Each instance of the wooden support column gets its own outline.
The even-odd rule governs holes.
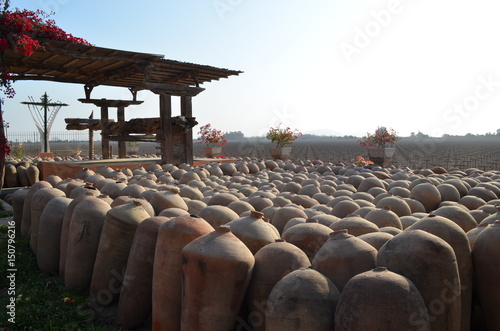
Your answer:
[[[185,133],[185,150],[186,158],[185,162],[192,165],[194,161],[193,135],[191,128],[189,131]],[[192,117],[192,96],[181,96],[181,116]]]
[[[110,143],[109,145],[110,140],[108,138],[108,133],[104,128],[101,133],[102,137],[101,136],[102,146],[102,155],[103,159],[109,159],[111,158],[110,151]],[[102,105],[101,108],[101,120],[103,124],[107,123],[109,118],[108,111],[108,106],[106,105]]]
[[[89,156],[89,160],[93,160],[94,158],[94,132],[90,127],[89,130],[89,150],[88,152]],[[89,118],[91,121],[93,118],[93,110]]]
[[[160,116],[162,135],[162,163],[173,163],[173,150],[172,129],[171,131],[172,123],[172,112],[171,95],[164,93],[160,93],[159,108],[160,106]]]
[[[118,144],[118,157],[121,158],[125,158],[126,156],[126,142],[124,141],[119,141]],[[124,122],[125,120],[125,107],[122,105],[117,107],[117,121],[120,122]]]

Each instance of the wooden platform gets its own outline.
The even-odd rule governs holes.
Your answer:
[[[75,178],[75,175],[83,168],[87,168],[94,171],[103,166],[108,166],[114,169],[118,169],[127,168],[131,169],[138,166],[146,167],[152,164],[161,164],[161,158],[124,158],[122,159],[110,159],[100,160],[78,161],[68,161],[42,162],[42,178],[44,179],[51,175],[56,175],[64,179],[71,178]],[[237,159],[221,159],[199,158],[194,158],[194,166],[199,166],[207,163],[214,162],[224,163],[229,162],[235,162]]]

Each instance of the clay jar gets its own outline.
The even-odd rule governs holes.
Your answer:
[[[485,319],[487,330],[500,330],[500,316],[498,312],[500,301],[500,221],[496,220],[492,225],[490,225],[477,236],[472,253],[477,281],[479,302]]]
[[[60,197],[66,197],[65,193],[58,189],[52,187],[50,188],[44,188],[37,191],[33,196],[31,206],[31,217],[30,240],[30,246],[33,252],[37,255],[38,238],[39,222],[40,218],[45,207],[49,201],[55,198]]]
[[[287,222],[292,218],[300,217],[303,218],[307,218],[307,216],[304,211],[300,209],[293,206],[286,206],[277,210],[273,215],[271,223],[277,228],[280,233],[280,235],[283,231],[283,229]]]
[[[238,219],[225,224],[231,228],[231,232],[243,242],[250,250],[254,255],[260,249],[266,245],[275,241],[275,240],[280,238],[279,234],[276,228],[268,222],[263,220],[263,214],[255,211],[251,211],[249,216]]]
[[[96,299],[98,304],[105,306],[109,305],[117,299],[122,283],[127,280],[123,278],[133,238],[135,234],[137,226],[144,220],[151,217],[138,201],[131,204],[126,204],[115,207],[109,210],[106,215],[100,239],[91,281],[90,292],[92,298]]]
[[[442,239],[430,233],[420,230],[405,230],[390,240],[379,250],[377,264],[410,279],[418,289],[424,300],[431,323],[432,330],[459,330],[461,318],[460,299],[460,279],[455,254],[451,246]]]
[[[265,329],[268,331],[280,331],[284,330],[291,331],[299,330],[304,331],[329,331],[334,329],[334,317],[335,311],[339,297],[339,291],[329,279],[314,269],[301,268],[288,274],[274,286],[269,296],[266,311],[266,322]]]
[[[180,330],[181,322],[182,277],[182,250],[188,243],[201,236],[210,233],[214,231],[213,227],[203,219],[199,217],[185,215],[170,220],[159,227],[155,252],[155,259],[153,269],[152,290],[152,324],[153,330]]]
[[[370,211],[364,218],[369,221],[381,228],[390,226],[399,229],[403,230],[402,224],[399,217],[396,213],[391,210],[391,207],[383,205],[383,207]],[[403,203],[407,206],[406,202],[400,199]],[[388,198],[383,198],[386,199]]]
[[[267,245],[258,251],[255,255],[255,265],[250,284],[248,288],[246,300],[248,308],[248,315],[247,322],[254,331],[265,331],[265,314],[268,296],[275,285],[285,276],[291,272],[302,267],[310,267],[310,261],[306,254],[296,246],[280,239],[275,242]]]
[[[122,327],[129,329],[133,329],[143,324],[151,313],[152,307],[152,287],[153,269],[155,258],[155,252],[158,230],[161,225],[169,220],[169,218],[163,217],[151,217],[146,219],[138,225],[132,244],[124,277],[127,281],[122,284],[119,301],[118,319]]]
[[[393,235],[389,233],[385,232],[371,232],[373,233],[369,233],[358,236],[357,238],[362,240],[368,243],[378,250],[389,240],[393,238]]]
[[[335,231],[347,229],[350,235],[357,236],[362,235],[367,233],[378,232],[380,231],[379,227],[375,224],[356,214],[351,215],[346,217],[329,225],[329,228]]]
[[[45,207],[40,218],[39,224],[37,254],[37,263],[40,270],[48,275],[58,272],[60,253],[60,239],[64,214],[66,209],[72,200],[65,197],[58,197],[49,201]]]
[[[64,277],[66,285],[77,288],[87,290],[90,284],[99,243],[106,214],[111,208],[107,203],[95,197],[91,197],[83,200],[75,206],[72,213],[68,236]]]
[[[33,197],[36,192],[41,189],[46,188],[52,188],[51,184],[45,181],[39,181],[30,187],[28,192],[26,195],[23,207],[22,217],[21,230],[21,235],[25,237],[30,237],[31,219],[31,206]]]
[[[251,252],[231,231],[228,226],[221,226],[212,232],[194,240],[185,246],[182,252],[182,265],[183,279],[181,325],[181,330],[234,330],[237,321],[237,317],[251,277],[255,261]]]
[[[388,270],[384,267],[378,267],[372,270],[354,276],[345,286],[340,296],[335,315],[335,330],[420,330],[431,330],[425,304],[418,290],[410,280],[402,276]]]
[[[11,198],[13,214],[13,219],[15,223],[16,234],[21,232],[21,227],[23,216],[23,208],[25,201],[27,195],[29,191],[29,189],[25,188],[23,189],[19,189],[17,190],[13,193]]]
[[[314,219],[307,219],[305,223],[298,224],[289,228],[283,233],[282,238],[288,242],[293,244],[301,249],[308,257],[312,261],[315,255],[318,251],[328,239],[329,234],[334,231],[324,225],[320,224]]]
[[[169,208],[180,208],[185,210],[189,210],[184,200],[179,194],[180,190],[176,187],[173,187],[168,190],[156,192],[151,196],[150,202],[154,209],[156,215],[160,213],[163,210]]]
[[[240,218],[238,214],[226,206],[214,205],[210,206],[207,206],[200,210],[197,216],[202,218],[215,228],[221,225],[223,225],[229,222]]]
[[[462,228],[466,233],[473,229],[477,227],[477,223],[473,217],[468,211],[463,208],[459,206],[443,206],[432,212],[432,214],[445,217],[454,222]]]
[[[72,200],[68,207],[65,209],[64,215],[61,232],[60,245],[59,274],[64,278],[66,262],[66,257],[68,242],[69,232],[71,221],[72,215],[75,207],[83,200],[88,199],[95,198],[91,192],[87,192],[86,194]]]
[[[347,230],[339,230],[330,234],[329,238],[317,253],[312,261],[312,268],[320,272],[329,278],[336,286],[341,293],[347,281],[358,274],[376,268],[377,250],[369,244],[347,233]]]
[[[422,218],[420,221],[409,227],[406,231],[420,229],[435,235],[446,241],[453,249],[457,260],[460,278],[461,292],[461,314],[462,318],[461,325],[461,329],[465,331],[470,329],[470,323],[472,295],[472,281],[473,269],[471,251],[469,241],[465,232],[455,223],[447,218],[431,214],[427,217]]]

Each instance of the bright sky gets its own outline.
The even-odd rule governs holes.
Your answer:
[[[62,29],[97,46],[164,55],[170,59],[245,71],[240,75],[201,85],[207,89],[193,99],[193,112],[201,126],[206,123],[224,131],[241,131],[247,136],[264,135],[270,126],[289,126],[307,133],[360,136],[382,125],[393,128],[402,136],[419,131],[436,137],[446,133],[458,135],[494,132],[500,128],[500,21],[498,17],[500,2],[491,0],[383,0],[274,0],[270,1],[244,0],[139,1],[11,0],[11,6],[57,12],[53,18]],[[87,117],[96,106],[80,104],[76,99],[84,97],[83,86],[44,82],[18,82],[13,85],[17,92],[15,99],[6,99],[3,109],[11,131],[36,131],[26,106],[19,104],[32,96],[38,99],[45,91],[53,101],[60,101],[72,105],[61,109],[51,131],[65,130],[64,117]],[[127,118],[159,116],[158,96],[149,92],[140,92],[139,99],[145,101],[142,106],[128,107]],[[98,87],[92,93],[92,98],[131,99],[127,89]],[[174,99],[174,107],[178,107],[179,101]]]

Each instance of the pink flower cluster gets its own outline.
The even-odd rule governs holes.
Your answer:
[[[10,48],[18,50],[24,56],[31,56],[37,49],[43,49],[43,45],[47,44],[52,40],[68,41],[74,43],[90,45],[85,39],[75,37],[67,33],[56,25],[55,21],[48,19],[49,15],[40,10],[36,11],[22,10],[17,9],[13,11],[5,9],[0,12],[0,64],[2,64],[1,58],[4,51]],[[15,92],[11,85],[11,78],[9,74],[9,68],[2,65],[0,81],[1,90],[10,98],[14,96]]]
[[[362,146],[367,146],[380,148],[384,148],[389,146],[393,146],[399,138],[395,130],[393,129],[388,129],[385,127],[378,127],[374,134],[367,133],[367,135],[357,142]]]
[[[216,144],[222,147],[226,147],[227,141],[225,138],[225,134],[221,131],[215,129],[211,127],[211,124],[207,124],[200,127],[200,131],[198,133],[200,136],[201,142],[199,143],[205,143],[209,146],[215,144]]]
[[[303,134],[296,129],[292,130],[291,131],[290,127],[283,129],[278,126],[277,128],[271,127],[268,132],[266,136],[267,139],[271,140],[272,143],[276,143],[276,148],[280,148],[288,144],[292,144],[292,142],[298,138],[298,137]]]

